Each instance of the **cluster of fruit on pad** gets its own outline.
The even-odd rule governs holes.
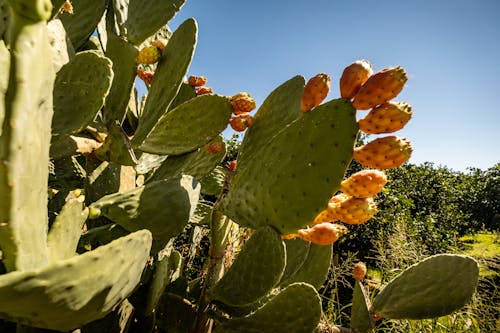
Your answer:
[[[332,244],[341,236],[347,232],[347,228],[340,224],[331,223],[339,221],[352,225],[365,223],[376,214],[377,208],[373,197],[382,190],[387,182],[387,178],[384,172],[378,169],[386,169],[398,167],[407,161],[411,155],[412,148],[408,139],[395,136],[388,136],[378,138],[353,150],[353,158],[364,167],[371,168],[362,170],[350,176],[342,182],[338,193],[331,197],[326,208],[319,213],[311,223],[311,227],[298,230],[296,234],[282,236],[287,239],[297,236],[307,241],[322,245]],[[392,133],[403,128],[412,116],[412,110],[410,104],[403,102],[390,101],[399,94],[407,80],[407,74],[401,66],[387,68],[373,74],[372,65],[366,60],[358,60],[345,68],[340,79],[340,92],[342,98],[350,100],[356,110],[371,110],[366,116],[358,121],[359,130],[367,134],[375,134]],[[324,73],[320,73],[310,79],[304,87],[301,104],[301,111],[305,113],[312,111],[315,107],[320,105],[329,93],[331,81],[330,76]]]
[[[136,58],[136,64],[140,66],[147,65],[152,65],[157,63],[160,59],[167,42],[163,39],[158,39],[153,41],[150,45],[143,47],[139,52]],[[147,69],[142,68],[144,67],[138,67],[137,71],[137,75],[145,84],[150,85],[154,76],[154,71]]]

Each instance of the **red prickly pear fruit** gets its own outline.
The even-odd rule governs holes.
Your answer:
[[[188,78],[188,84],[193,87],[200,87],[204,86],[207,82],[207,78],[203,76],[193,76],[193,75]]]
[[[358,262],[354,265],[353,270],[353,277],[357,280],[361,280],[366,276],[367,270],[366,264],[362,262]]]
[[[301,103],[301,112],[308,112],[313,108],[321,104],[328,94],[330,89],[331,80],[330,76],[324,73],[320,73],[310,79],[306,84],[304,88]]]
[[[362,165],[370,168],[385,169],[395,168],[406,162],[411,156],[413,150],[410,141],[404,137],[390,136],[378,138],[362,146],[358,147],[353,150],[353,158]]]
[[[363,118],[358,121],[359,129],[365,133],[372,134],[391,133],[401,129],[405,126],[412,116],[412,108],[408,103],[402,102],[386,102],[375,107]]]
[[[375,215],[377,211],[376,205],[373,198],[362,198],[350,197],[346,195],[340,195],[338,202],[331,200],[328,204],[328,208],[333,216],[339,220],[348,224],[356,225],[365,223]]]
[[[256,108],[256,100],[250,96],[250,94],[243,92],[245,93],[239,93],[231,97],[230,100],[233,107],[233,113],[237,115],[240,114],[250,112]]]
[[[299,229],[297,233],[300,238],[306,241],[319,245],[330,245],[337,241],[339,238],[341,236],[347,232],[347,228],[344,226],[327,222],[325,222],[313,226],[313,227],[305,229]]]
[[[355,62],[345,68],[340,79],[340,92],[342,98],[352,99],[357,93],[361,87],[368,79],[373,73],[372,66],[370,62],[363,59]]]
[[[372,197],[379,193],[387,183],[387,177],[384,172],[374,169],[366,169],[353,174],[348,178],[344,180],[341,184],[340,191],[348,195],[353,197],[364,198]]]
[[[200,86],[202,87],[196,87],[196,95],[198,96],[207,94],[211,94],[213,93],[213,89],[208,87]]]
[[[153,64],[159,61],[159,60],[161,56],[161,51],[158,47],[153,45],[149,45],[141,49],[138,54],[136,58],[136,63],[139,64]]]
[[[402,67],[398,66],[396,67],[386,68],[370,76],[366,82],[361,87],[355,96],[352,103],[355,108],[359,110],[367,110],[388,101],[397,96],[402,89],[407,80],[407,75],[405,71]]]
[[[240,132],[244,131],[249,127],[253,125],[253,118],[247,111],[246,113],[242,113],[237,115],[233,115],[230,120],[229,122],[232,129],[238,132]]]
[[[151,42],[151,45],[155,46],[161,51],[163,51],[167,43],[167,40],[165,39],[158,39]]]
[[[223,151],[225,147],[225,144],[222,142],[215,142],[211,143],[207,143],[204,147],[206,151],[213,154],[217,154]]]
[[[150,71],[139,69],[137,71],[137,76],[141,79],[147,84],[150,85],[154,76],[155,73],[152,71]]]
[[[237,167],[237,160],[233,160],[229,162],[228,162],[226,166],[229,171],[234,172],[236,171]]]

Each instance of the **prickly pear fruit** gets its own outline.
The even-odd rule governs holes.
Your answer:
[[[152,40],[151,45],[156,46],[161,52],[164,49],[167,43],[167,40],[165,39],[157,39],[153,41]]]
[[[355,148],[353,152],[353,157],[356,161],[364,166],[372,168],[383,169],[395,168],[403,164],[410,158],[412,151],[412,147],[410,141],[404,137],[390,136],[378,138],[362,146]]]
[[[384,69],[371,76],[361,87],[355,96],[352,103],[355,108],[359,110],[367,110],[388,101],[397,96],[402,89],[407,80],[407,75],[405,71],[402,67],[398,66]]]
[[[299,237],[306,241],[308,241],[318,245],[329,245],[334,243],[341,236],[347,232],[347,228],[344,226],[327,222],[317,224],[310,228],[304,229],[299,229],[297,233]]]
[[[196,87],[196,95],[198,96],[207,94],[211,94],[213,93],[213,89],[208,87],[202,86],[198,87]]]
[[[314,225],[319,224],[325,222],[333,222],[337,220],[328,209],[324,209],[326,210],[321,211],[315,218],[311,224]]]
[[[153,64],[159,61],[159,60],[161,56],[161,51],[158,47],[153,45],[149,45],[141,49],[138,54],[136,58],[136,63],[139,64]]]
[[[374,196],[381,191],[387,182],[387,177],[384,172],[374,169],[365,169],[367,170],[362,170],[352,175],[341,183],[340,191],[348,195],[353,197],[366,198]]]
[[[408,103],[402,102],[386,102],[375,107],[363,118],[358,121],[359,129],[360,130],[368,134],[392,133],[403,128],[412,116],[412,108]]]
[[[233,107],[233,113],[237,115],[240,114],[249,112],[255,109],[256,107],[256,100],[250,96],[250,94],[243,92],[245,93],[239,93],[235,95],[233,95],[230,99],[231,102]]]
[[[357,280],[362,280],[365,276],[367,272],[367,268],[364,262],[358,262],[354,265],[353,270],[353,277]]]
[[[235,172],[237,168],[237,160],[233,160],[227,163],[227,169],[232,172]]]
[[[137,76],[141,79],[147,84],[151,84],[153,78],[155,73],[153,71],[138,69],[137,72]]]
[[[328,94],[330,87],[331,80],[330,76],[324,73],[320,73],[310,79],[306,84],[304,88],[301,103],[301,112],[308,112],[313,108],[321,104]]]
[[[344,195],[336,195],[340,199],[337,201],[332,199],[328,204],[328,209],[331,212],[332,216],[339,220],[348,224],[361,224],[366,222],[376,214],[377,208],[373,198],[361,198],[351,197]]]
[[[204,147],[206,151],[211,152],[209,153],[217,154],[223,151],[225,147],[225,146],[224,142],[219,141],[217,142],[207,143]]]
[[[66,13],[73,14],[73,7],[70,1],[68,0],[66,0],[61,7],[60,12],[62,13]]]
[[[281,238],[284,240],[289,240],[294,239],[298,237],[298,234],[293,233],[291,234],[281,235]]]
[[[239,114],[235,115],[233,115],[230,119],[230,125],[232,129],[238,132],[240,132],[244,131],[253,124],[253,117],[247,112]]]
[[[204,86],[207,82],[207,78],[203,76],[195,76],[193,75],[188,78],[188,84],[193,87],[200,87]]]
[[[349,99],[353,98],[357,93],[361,87],[368,79],[373,73],[372,66],[370,62],[363,59],[355,62],[345,68],[340,79],[340,89],[341,97]]]

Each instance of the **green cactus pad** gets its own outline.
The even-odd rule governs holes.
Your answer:
[[[148,290],[147,297],[146,306],[143,313],[147,316],[153,312],[167,286],[171,281],[174,274],[178,274],[182,264],[182,255],[177,251],[172,251],[169,256],[164,257],[155,263],[155,267],[152,275],[152,279]]]
[[[128,6],[114,6],[118,24],[128,40],[132,43],[138,45],[142,43],[147,38],[152,35],[163,26],[166,25],[169,20],[173,18],[183,5],[186,0],[155,0],[151,1],[133,0],[126,1]],[[122,0],[114,2],[124,2]]]
[[[371,305],[367,294],[362,283],[358,280],[356,280],[353,295],[350,326],[357,332],[369,332],[373,329],[375,324],[369,311]]]
[[[226,178],[227,170],[220,166],[218,166],[211,171],[211,172],[200,179],[201,187],[201,191],[203,194],[210,195],[218,196],[222,192]]]
[[[139,146],[148,135],[162,115],[168,110],[170,105],[178,93],[184,77],[186,74],[193,55],[197,39],[197,22],[193,19],[188,19],[180,25],[174,33],[164,49],[149,90],[140,121],[133,140],[134,146]]]
[[[7,31],[9,19],[9,9],[7,6],[6,0],[0,0],[0,41],[5,39],[5,35]]]
[[[48,265],[39,270],[23,272],[18,271],[6,274],[0,276],[0,317],[9,320],[36,327],[63,331],[67,331],[104,316],[112,310],[122,301],[131,294],[139,282],[142,271],[147,261],[151,244],[151,235],[147,230],[142,230],[112,242],[93,251]]]
[[[181,155],[169,155],[166,159],[154,172],[151,177],[148,178],[148,181],[152,181],[166,179],[179,176],[182,174],[187,174],[199,179],[211,172],[223,159],[225,155],[225,149],[218,153],[211,153],[202,147],[193,152],[188,153]],[[221,136],[216,138],[209,143],[218,142],[222,142]]]
[[[108,135],[102,145],[94,152],[96,157],[104,161],[109,161],[123,165],[131,166],[135,166],[138,162],[128,137],[118,122],[108,125]]]
[[[69,41],[61,21],[57,19],[52,19],[54,20],[49,21],[47,25],[49,36],[49,41],[51,46],[52,52],[52,61],[55,73],[57,73],[63,65],[64,65],[74,58],[75,54],[73,47]]]
[[[189,223],[198,224],[203,224],[207,225],[210,223],[213,207],[211,203],[207,201],[199,201],[194,213],[189,222]]]
[[[15,13],[24,19],[32,22],[47,21],[50,19],[52,11],[52,5],[51,0],[8,0],[8,2]]]
[[[152,232],[154,240],[167,240],[181,232],[193,214],[199,197],[200,186],[191,176],[185,175],[180,177],[149,183],[143,186],[121,193],[111,194],[103,197],[89,206],[91,218],[104,216],[128,230],[133,231],[144,229],[148,229]]]
[[[286,263],[285,270],[282,277],[282,281],[286,281],[289,277],[299,270],[299,269],[304,263],[306,259],[309,252],[311,243],[298,238],[287,240],[284,241],[286,249]]]
[[[473,258],[461,255],[445,254],[439,254],[428,258],[410,267],[404,271],[388,284],[373,300],[372,312],[385,318],[394,319],[420,319],[440,317],[449,314],[465,305],[471,298],[477,286],[479,274],[479,268],[477,263]]]
[[[109,91],[113,75],[111,62],[108,58],[101,56],[97,51],[85,51],[77,54],[74,59],[62,67],[57,74],[53,92],[54,108],[54,115],[52,123],[52,129],[53,135],[60,135],[76,133],[82,131],[92,122],[104,103],[105,98]]]
[[[254,123],[246,132],[238,154],[238,169],[245,168],[248,161],[252,159],[255,153],[267,145],[271,139],[293,121],[299,118],[303,114],[300,110],[302,92],[305,84],[305,79],[301,76],[295,76],[277,88],[268,96],[255,114]]]
[[[50,61],[40,61],[40,59],[50,59],[52,55],[49,44],[47,29],[45,22],[30,24],[23,18],[12,14],[10,49],[16,51],[11,54],[11,68],[8,88],[5,97],[5,113],[0,141],[0,242],[2,249],[4,263],[8,271],[17,270],[30,270],[45,265],[48,259],[47,255],[46,240],[48,216],[47,205],[47,192],[49,159],[50,127],[52,115],[52,89],[55,75]]]
[[[281,238],[273,228],[267,226],[258,229],[245,244],[241,251],[230,268],[213,288],[211,291],[214,299],[233,306],[241,306],[254,303],[269,292],[278,282],[283,274],[286,258],[284,245]]]
[[[111,87],[105,102],[103,115],[105,123],[109,124],[117,120],[121,123],[125,116],[130,98],[137,71],[135,61],[135,59],[139,51],[135,46],[127,42],[112,32],[107,33],[106,56],[111,60],[113,64],[112,68],[114,75]]]
[[[300,268],[286,280],[281,283],[281,286],[286,286],[292,283],[299,282],[305,282],[310,284],[317,289],[319,289],[326,279],[327,277],[331,262],[332,254],[332,246],[322,246],[314,244],[311,244],[306,258]]]
[[[79,49],[88,39],[95,30],[98,23],[103,15],[106,8],[107,0],[79,0],[77,1],[72,1],[73,13],[61,13],[58,17],[62,22],[73,45],[75,49]]]
[[[227,126],[232,112],[232,105],[227,97],[216,95],[204,95],[193,99],[189,100],[162,116],[138,148],[142,151],[156,154],[177,155],[192,151],[202,146],[218,136]],[[185,124],[180,127],[179,124]]]
[[[216,329],[216,333],[286,333],[290,332],[299,333],[310,333],[314,331],[320,319],[321,313],[321,303],[320,298],[316,290],[311,285],[304,283],[296,283],[287,287],[263,306],[254,312],[244,317],[232,319],[222,323]]]
[[[49,261],[54,262],[70,258],[75,255],[79,239],[82,233],[82,228],[88,216],[88,209],[84,209],[84,204],[77,199],[70,199],[63,207],[59,215],[55,219],[48,234],[47,242]]]
[[[191,99],[197,97],[195,88],[191,86],[186,83],[182,83],[180,87],[179,91],[176,96],[172,102],[169,106],[168,110],[174,109],[174,108]]]
[[[332,194],[337,191],[346,169],[351,160],[353,147],[357,132],[357,126],[354,109],[348,100],[338,99],[324,104],[294,121],[270,140],[267,145],[254,154],[252,159],[247,162],[244,168],[239,168],[231,183],[230,189],[223,203],[223,211],[236,223],[254,228],[263,225],[271,225],[284,234],[293,233],[309,224],[326,205]]]

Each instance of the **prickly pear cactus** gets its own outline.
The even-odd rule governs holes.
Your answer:
[[[389,102],[402,88],[408,77],[401,66],[375,73],[350,69],[340,83],[343,98],[326,100],[332,80],[325,72],[307,80],[299,74],[274,89],[256,111],[257,102],[247,91],[224,97],[206,85],[207,77],[191,75],[186,81],[198,38],[198,22],[190,17],[173,31],[166,25],[183,6],[184,0],[145,1],[135,0],[94,1],[0,0],[0,331],[6,321],[8,333],[80,330],[84,332],[290,332],[305,333],[314,332],[322,315],[320,293],[332,262],[332,244],[350,228],[339,223],[365,223],[377,212],[375,196],[385,186],[385,176],[379,170],[363,171],[361,177],[343,178],[353,157],[367,168],[393,168],[408,160],[411,154],[410,140],[392,135],[355,148],[358,131],[395,132],[409,121],[409,104]],[[352,330],[370,331],[375,316],[389,318],[425,318],[443,315],[462,307],[473,294],[478,274],[476,261],[464,256],[439,255],[407,269],[369,302],[358,280],[353,299]],[[246,131],[237,156],[220,134],[229,126],[238,131]],[[377,116],[357,122],[357,110],[374,107]],[[380,105],[404,105],[406,113],[380,112]],[[320,239],[310,236],[316,230],[336,232]],[[359,205],[342,206],[340,202],[369,202],[369,209]],[[382,113],[384,124],[399,120],[395,127],[375,123]],[[390,154],[376,152],[382,141]],[[145,84],[146,94],[139,94],[139,79]]]

